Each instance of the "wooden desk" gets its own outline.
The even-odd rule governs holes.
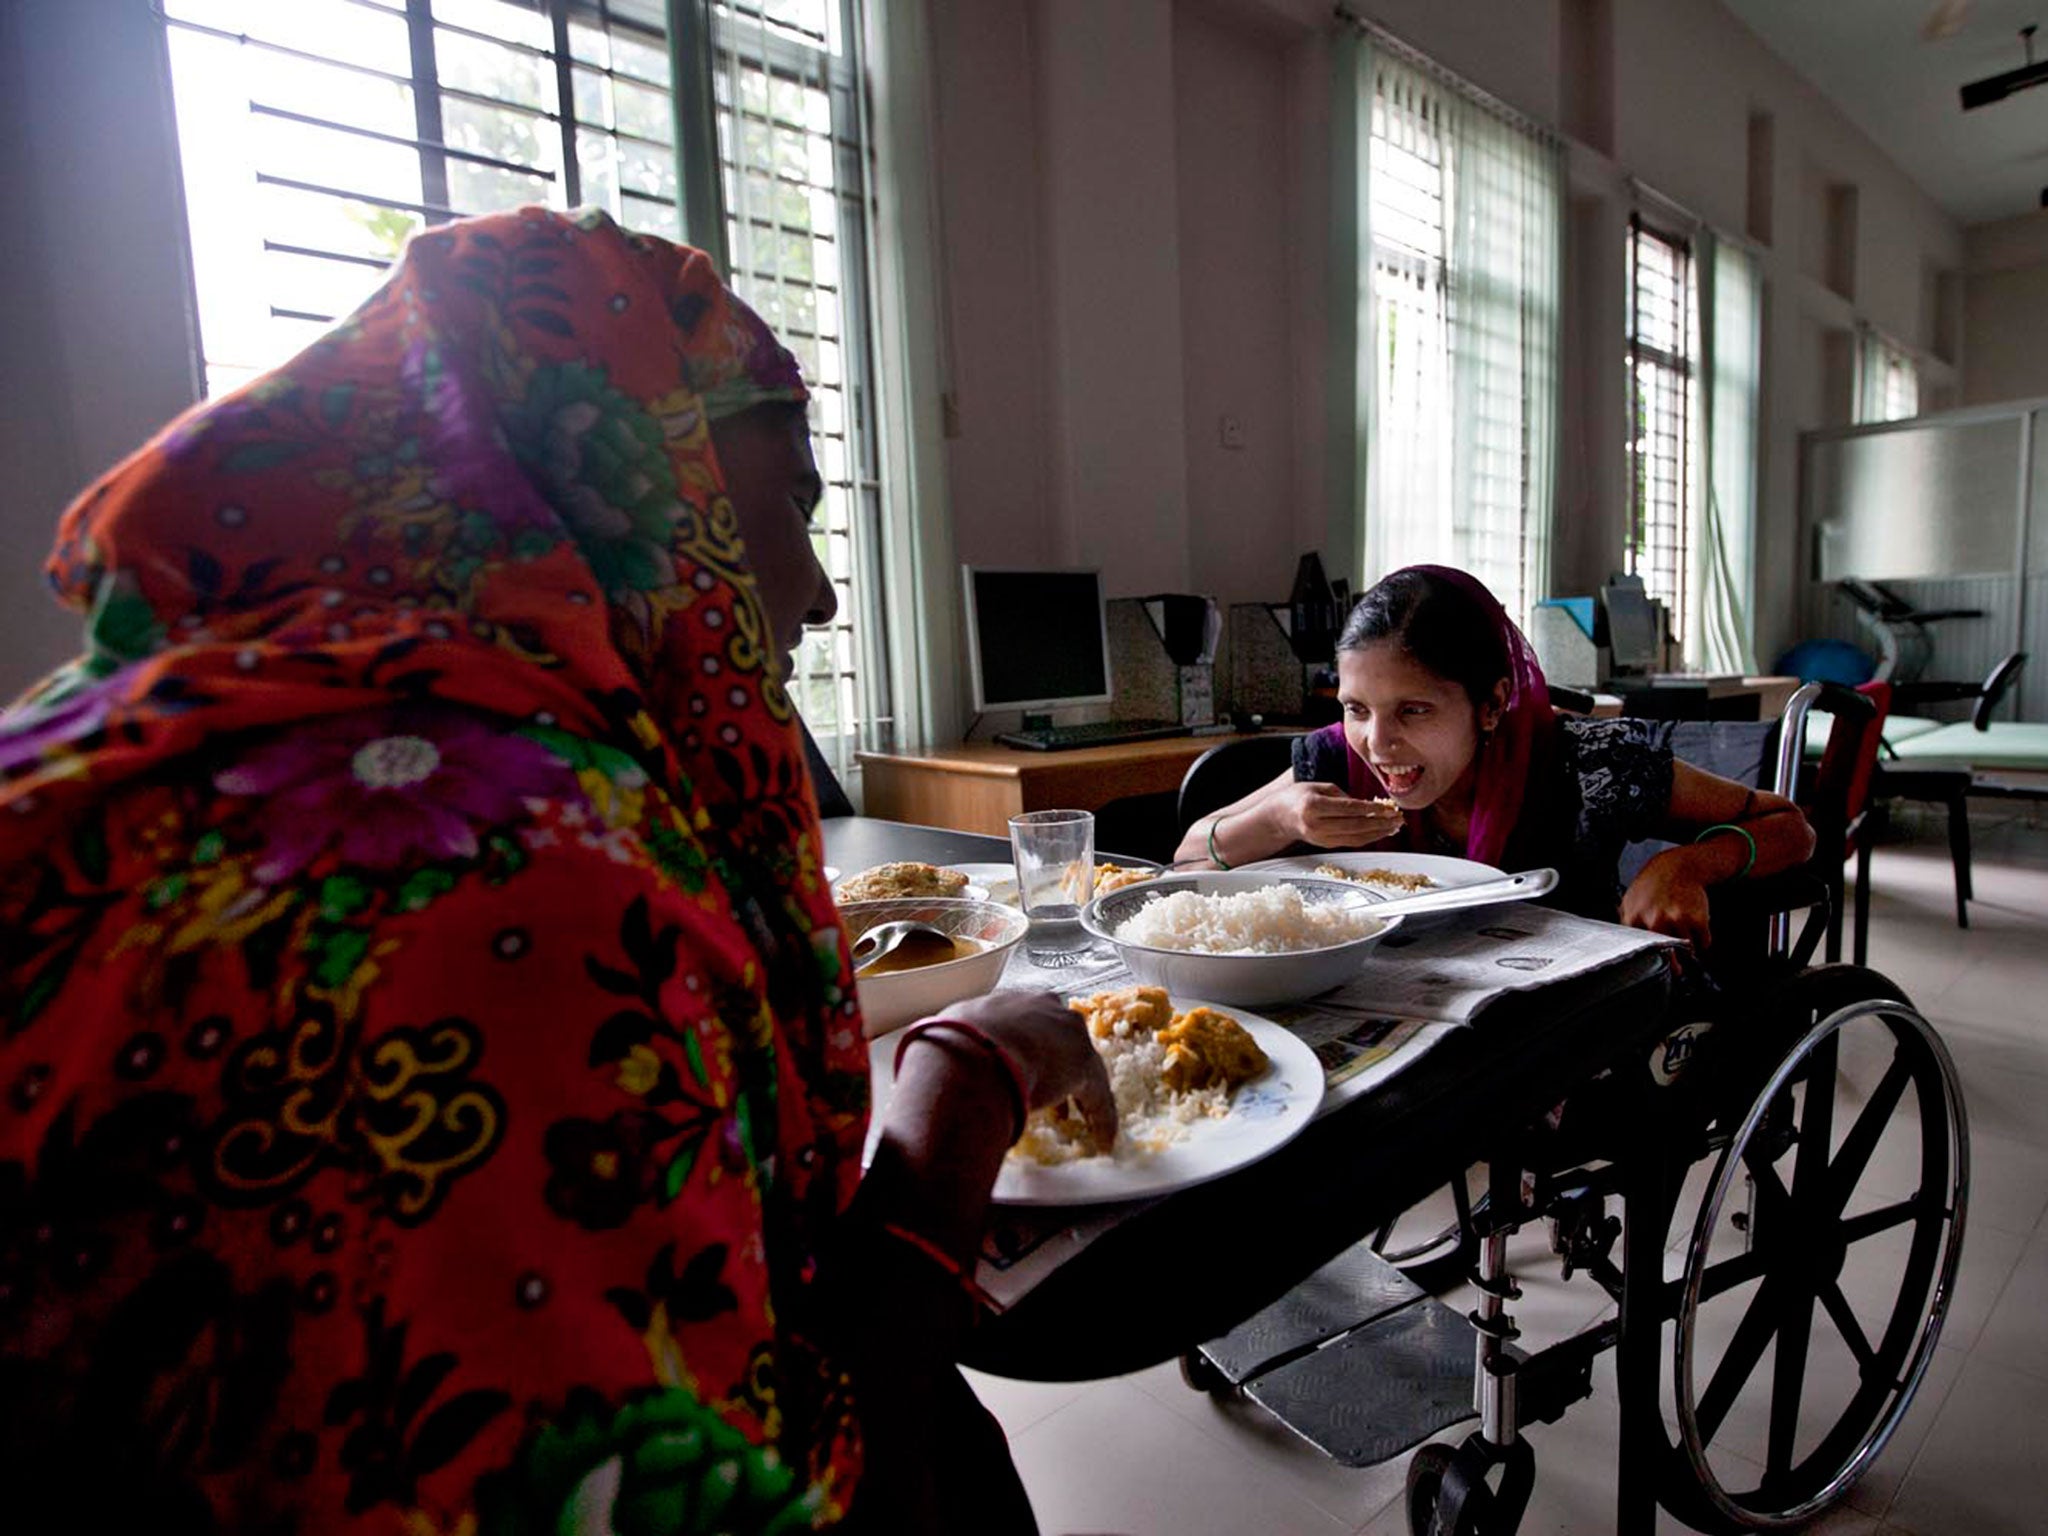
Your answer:
[[[914,754],[860,753],[866,816],[1006,837],[1009,817],[1029,810],[1056,809],[1094,810],[1125,796],[1175,792],[1192,763],[1213,746],[1247,738],[1228,734],[1163,739],[1043,753],[991,744],[966,744]]]

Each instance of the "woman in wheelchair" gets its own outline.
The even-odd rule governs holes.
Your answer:
[[[1487,588],[1465,571],[1414,565],[1385,577],[1355,605],[1337,646],[1341,722],[1296,740],[1292,770],[1187,829],[1176,858],[1228,868],[1304,846],[1335,850],[1375,846],[1453,855],[1514,870],[1555,866],[1561,879],[1549,903],[1572,912],[1674,935],[1703,950],[1709,941],[1708,887],[1797,867],[1812,854],[1813,832],[1794,803],[1675,762],[1662,724],[1636,719],[1597,720],[1554,714],[1532,647]],[[1679,844],[1649,860],[1624,893],[1617,871],[1624,846],[1646,838]]]

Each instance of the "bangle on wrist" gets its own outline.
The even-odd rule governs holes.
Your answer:
[[[1224,816],[1219,814],[1211,821],[1206,838],[1207,850],[1210,860],[1221,870],[1229,871],[1232,867],[1221,855],[1217,846],[1217,833]]]
[[[1742,869],[1731,878],[1740,879],[1748,875],[1757,862],[1758,852],[1756,840],[1746,828],[1732,823],[1724,823],[1710,826],[1702,830],[1694,840],[1695,846],[1718,833],[1729,832],[1741,837],[1747,846],[1747,857]]]
[[[936,1016],[914,1024],[904,1031],[894,1055],[894,1068],[899,1074],[905,1053],[916,1040],[941,1031],[955,1034],[992,1058],[1003,1068],[1006,1084],[1010,1091],[1014,1118],[1010,1140],[1014,1142],[1022,1134],[1029,1109],[1029,1094],[1022,1068],[1012,1055],[992,1037],[973,1024]]]
[[[894,1222],[880,1222],[879,1230],[919,1253],[952,1278],[978,1309],[999,1315],[1005,1309],[976,1282],[971,1266],[963,1264],[936,1242],[920,1233]]]

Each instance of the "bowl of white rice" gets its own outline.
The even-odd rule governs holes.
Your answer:
[[[1172,994],[1235,1007],[1256,1007],[1303,1000],[1351,981],[1363,971],[1371,950],[1401,923],[1400,915],[1377,916],[1372,910],[1383,898],[1354,882],[1266,873],[1207,872],[1173,874],[1096,898],[1082,912],[1086,931],[1116,947],[1137,982],[1166,987]]]

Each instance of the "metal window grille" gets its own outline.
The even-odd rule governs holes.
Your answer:
[[[877,433],[872,411],[870,317],[863,278],[867,268],[868,159],[863,130],[858,14],[852,0],[719,0],[711,7],[719,155],[733,283],[799,356],[812,389],[812,437],[825,492],[814,526],[813,543],[835,586],[840,609],[831,625],[812,630],[796,660],[794,698],[825,756],[842,778],[854,778],[856,750],[889,746],[892,722],[886,690]]]
[[[1627,365],[1630,415],[1627,438],[1630,479],[1629,573],[1641,576],[1648,594],[1667,605],[1672,633],[1685,634],[1693,508],[1692,430],[1694,397],[1694,276],[1689,245],[1634,221],[1629,232]]]
[[[1527,233],[1533,189],[1480,125],[1498,120],[1491,106],[1392,51],[1376,61],[1372,88],[1367,217],[1374,331],[1366,569],[1376,573],[1419,561],[1443,561],[1473,571],[1516,614],[1524,611],[1535,575],[1537,499],[1532,488],[1530,357],[1533,291],[1501,271],[1500,248],[1513,239],[1471,228],[1469,204],[1483,198],[1493,223]]]
[[[1375,73],[1371,123],[1369,213],[1375,383],[1370,463],[1372,482],[1367,528],[1366,570],[1378,573],[1420,560],[1456,557],[1445,541],[1452,494],[1452,428],[1448,272],[1451,163],[1442,123],[1443,101],[1431,87],[1403,68],[1382,68]]]
[[[826,493],[813,540],[840,593],[839,618],[804,644],[793,691],[816,737],[843,775],[857,745],[883,744],[888,722],[880,595],[878,453],[870,412],[866,241],[867,165],[858,58],[859,0],[725,0],[709,7],[717,145],[677,145],[668,0],[159,0],[170,52],[207,393],[225,392],[285,360],[374,291],[413,230],[463,216],[534,204],[603,207],[628,228],[679,240],[682,161],[714,154],[723,177],[732,283],[797,352],[816,391],[811,416]]]
[[[1919,409],[1918,367],[1911,353],[1874,328],[1865,325],[1858,330],[1858,364],[1853,416],[1858,423],[1886,422],[1915,416]]]

